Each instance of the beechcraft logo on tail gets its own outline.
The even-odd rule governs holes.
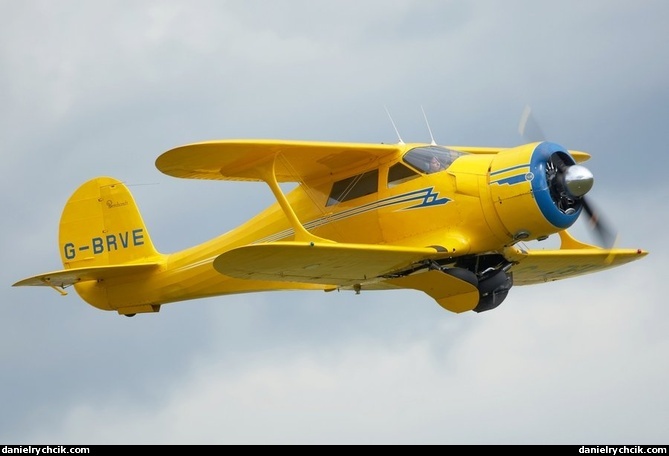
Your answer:
[[[123,201],[121,202],[109,200],[106,203],[107,207],[110,209],[111,209],[124,206],[128,206],[128,201]]]
[[[113,251],[135,247],[144,245],[144,228],[138,228],[130,231],[120,232],[116,234],[110,234],[103,237],[95,237],[90,240],[90,243],[79,245],[71,242],[65,243],[63,247],[65,258],[71,260],[75,258],[78,253],[88,253],[92,252],[95,255]]]

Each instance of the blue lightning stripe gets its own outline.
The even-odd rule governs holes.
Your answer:
[[[530,167],[530,163],[525,163],[498,170],[490,173],[491,179],[491,184],[504,185],[515,185],[532,179],[532,174],[528,174]],[[516,173],[506,177],[501,177],[494,179],[493,177],[499,176],[503,174],[507,174],[510,172],[517,171],[522,169],[522,173]]]
[[[448,198],[439,198],[438,192],[434,192],[434,187],[429,187],[379,200],[310,221],[304,224],[305,229],[310,230],[331,223],[339,221],[385,207],[403,204],[415,201],[420,201],[420,203],[397,210],[406,210],[437,206],[445,204],[452,200]],[[291,228],[255,241],[255,243],[272,242],[290,236],[295,231]]]
[[[516,165],[514,166],[499,170],[490,173],[491,177],[497,175],[511,171],[518,169],[525,168],[529,168],[530,164],[529,163],[525,163],[525,164]]]
[[[490,182],[495,183],[499,185],[512,185],[527,181],[528,179],[529,181],[527,172],[522,174],[515,175]]]
[[[423,189],[378,201],[378,207],[385,207],[411,201],[422,200],[420,204],[400,209],[401,210],[406,210],[418,208],[427,207],[445,204],[452,200],[448,198],[438,198],[438,192],[433,193],[434,187]]]

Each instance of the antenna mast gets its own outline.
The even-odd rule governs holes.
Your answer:
[[[387,107],[384,106],[384,108],[388,116],[395,131],[398,138],[399,144],[403,145],[405,144],[404,142],[400,136],[399,132],[387,108]]]
[[[431,145],[437,145],[435,141],[426,115],[422,105],[421,104],[421,108],[427,127],[430,135],[431,141]]]

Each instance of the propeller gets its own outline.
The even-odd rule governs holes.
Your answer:
[[[577,164],[568,164],[565,160],[566,154],[558,152],[551,156],[547,171],[551,194],[557,205],[566,213],[572,213],[581,206],[589,219],[589,224],[602,247],[609,249],[613,247],[617,239],[617,233],[604,220],[602,215],[592,204],[586,196],[594,184],[594,176],[587,167]],[[529,142],[540,142],[545,141],[545,137],[539,124],[533,116],[530,106],[525,106],[519,124],[519,133]]]
[[[583,208],[589,218],[590,223],[602,246],[608,249],[613,248],[617,240],[617,233],[610,228],[608,224],[603,221],[600,213],[594,209],[588,199],[582,198],[582,204]]]
[[[526,105],[521,116],[518,129],[521,136],[528,142],[541,142],[546,140],[543,131],[536,120],[533,116],[530,106]]]

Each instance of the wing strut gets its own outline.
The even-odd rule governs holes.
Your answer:
[[[55,285],[50,282],[51,281],[45,278],[41,278],[40,280],[46,285],[50,287],[56,291],[62,296],[67,296],[68,294],[64,289],[64,287]]]
[[[334,241],[316,236],[306,230],[298,218],[279,185],[275,173],[275,165],[278,153],[271,160],[258,165],[258,170],[262,179],[266,182],[272,191],[276,199],[293,228],[295,233],[295,241],[300,242],[319,242],[334,243]]]

